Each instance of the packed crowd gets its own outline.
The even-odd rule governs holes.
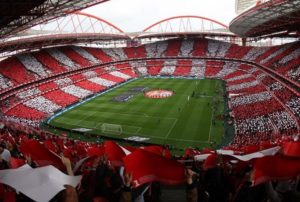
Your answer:
[[[240,106],[241,105],[245,105],[247,104],[259,102],[271,99],[271,96],[269,92],[265,91],[266,92],[262,92],[254,94],[238,96],[236,96],[231,99],[231,103],[232,107]]]
[[[47,49],[47,51],[51,57],[52,56],[55,59],[61,64],[63,64],[66,68],[70,70],[75,69],[79,68],[78,67],[78,65],[77,65],[68,57],[60,51],[57,49],[51,48],[53,49]]]
[[[115,60],[120,61],[127,59],[127,57],[123,50],[124,49],[103,49],[104,52],[109,56]]]
[[[61,47],[59,51],[75,63],[79,68],[83,68],[91,66],[93,63],[91,62],[87,59],[81,55],[71,47]]]
[[[5,119],[12,118],[20,123],[34,123],[34,126],[38,126],[37,122],[49,116],[55,112],[82,99],[94,94],[100,92],[121,82],[124,82],[137,76],[131,69],[120,69],[109,72],[104,71],[102,74],[98,75],[96,67],[96,70],[83,71],[82,73],[72,74],[67,77],[60,77],[56,79],[48,81],[19,90],[3,98],[1,108]],[[28,119],[28,122],[23,120]]]
[[[18,84],[39,79],[59,73],[76,69],[85,68],[94,65],[114,61],[121,61],[133,58],[157,58],[174,56],[187,57],[199,56],[219,58],[227,58],[240,59],[248,61],[253,61],[275,70],[280,74],[297,82],[299,78],[299,43],[294,43],[281,46],[271,47],[242,47],[232,44],[213,40],[195,39],[185,39],[183,40],[178,40],[162,41],[141,46],[134,48],[121,48],[103,49],[80,47],[75,46],[58,48],[53,48],[30,54],[19,55],[10,59],[1,62],[0,75],[0,85],[1,89],[7,89]],[[12,74],[8,70],[12,65],[18,75]]]
[[[230,44],[228,43],[220,43],[216,41],[209,41],[208,43],[207,52],[207,56],[212,57],[223,58],[225,55],[230,46]]]
[[[62,201],[66,202],[86,201],[99,201],[103,202],[130,201],[160,201],[166,185],[176,187],[186,186],[186,201],[190,202],[203,201],[211,202],[270,201],[299,201],[300,193],[299,177],[300,169],[300,143],[297,136],[288,136],[270,141],[261,141],[254,145],[245,145],[239,148],[227,147],[220,150],[206,149],[198,150],[188,147],[181,156],[174,156],[167,146],[154,145],[135,147],[127,145],[120,145],[114,142],[108,141],[101,144],[69,139],[66,135],[56,136],[49,133],[9,122],[1,123],[0,136],[0,184],[0,200],[12,202],[17,201]],[[19,176],[24,175],[16,181],[14,177]],[[276,163],[282,165],[276,167]],[[156,169],[158,165],[160,169]]]
[[[230,91],[235,91],[243,89],[252,87],[260,85],[258,84],[260,83],[256,80],[254,80],[254,81],[242,83],[234,85],[228,86],[227,90],[228,89]]]
[[[167,57],[178,56],[181,48],[182,40],[171,40],[173,41],[169,41],[168,46],[165,52],[164,56]]]
[[[177,61],[175,60],[171,60],[169,61],[165,61],[164,65],[160,71],[160,73],[158,74],[163,75],[171,75],[169,76],[173,75],[173,74],[175,71],[177,65]]]
[[[61,90],[67,93],[77,97],[80,98],[84,98],[88,96],[94,94],[91,91],[83,89],[75,85],[71,85],[61,88]]]
[[[201,62],[197,61],[196,66],[188,67],[190,70],[189,76],[194,76],[202,71],[206,77],[210,75],[226,80],[228,93],[233,95],[230,100],[230,106],[232,110],[235,122],[236,134],[253,134],[252,141],[247,143],[259,142],[262,139],[270,139],[270,134],[283,133],[290,134],[297,133],[299,118],[293,116],[295,109],[290,109],[288,102],[298,97],[273,78],[270,83],[271,76],[270,78],[263,72],[252,67],[244,67],[248,71],[240,71],[238,64],[229,65],[227,61],[224,65],[228,66],[225,71],[222,63],[208,64],[200,60]],[[158,71],[154,71],[152,66],[149,64],[148,68],[137,68],[145,71],[140,74],[146,74],[148,69],[150,75],[160,75],[179,76],[174,72],[177,72],[177,68],[182,68],[177,60],[177,65],[174,71],[174,66],[165,62],[163,67]],[[283,91],[277,94],[276,93],[277,89]],[[272,96],[276,95],[276,99]],[[243,142],[241,139],[240,144]]]
[[[87,79],[92,78],[97,76],[97,73],[94,71],[88,71],[86,72],[85,72],[81,75],[84,75]]]
[[[94,77],[96,78],[92,78],[88,80],[103,86],[108,87],[112,86],[116,84],[116,82],[104,79],[99,77]]]
[[[147,58],[157,58],[161,57],[167,48],[168,44],[166,41],[163,41],[159,43],[155,43],[147,44],[145,45],[146,55],[147,53]]]
[[[39,111],[43,112],[47,114],[50,114],[59,109],[60,109],[60,106],[59,106],[47,99],[42,96],[39,96],[22,103],[26,106],[30,108],[35,109]]]
[[[19,55],[17,56],[19,60],[24,66],[28,71],[31,71],[38,75],[40,77],[46,77],[50,75],[51,74],[50,70],[43,67],[43,66],[36,58],[29,54],[22,54],[24,55]]]
[[[179,56],[191,56],[193,51],[194,45],[194,41],[192,40],[183,40],[181,46]]]
[[[270,118],[273,122],[276,127],[279,131],[280,133],[284,133],[286,131],[291,129],[296,131],[297,129],[297,124],[293,118],[292,118],[290,114],[284,111],[277,111],[279,112],[275,112],[271,114],[270,113]]]
[[[237,134],[246,133],[256,134],[255,137],[266,131],[270,131],[274,132],[283,131],[288,132],[295,129],[292,125],[297,123],[294,117],[282,110],[285,110],[261,84],[265,84],[275,95],[279,97],[290,110],[297,115],[298,104],[294,101],[295,97],[294,95],[284,99],[282,93],[277,93],[278,90],[285,91],[285,87],[273,79],[273,80],[260,70],[250,65],[243,65],[233,62],[209,61],[199,60],[186,61],[185,60],[166,60],[161,63],[153,63],[140,61],[136,62],[130,62],[131,69],[125,71],[133,71],[135,68],[140,75],[159,75],[180,76],[184,73],[184,76],[209,77],[218,78],[226,80],[228,93],[236,94],[230,101],[230,105],[233,109],[233,116],[236,121],[235,124]],[[127,65],[118,64],[107,66],[105,70],[111,72],[100,77],[97,77],[98,69],[85,71],[81,74],[78,74],[53,81],[59,87],[59,91],[55,90],[52,94],[53,89],[47,89],[47,93],[48,97],[41,96],[44,92],[37,87],[33,88],[17,93],[17,97],[22,100],[22,105],[13,107],[16,109],[9,109],[6,113],[12,115],[21,108],[25,108],[26,111],[30,111],[27,117],[36,118],[45,116],[72,103],[95,93],[97,89],[102,90],[132,77],[128,74],[122,73],[122,67]],[[266,117],[268,120],[266,125],[255,129],[251,126],[262,122],[260,117]],[[222,50],[223,46],[214,47],[219,43],[208,43],[212,50]],[[72,96],[69,101],[64,100],[62,93]],[[110,56],[114,54],[122,55],[120,51],[111,51]],[[281,123],[276,117],[283,114]],[[52,97],[48,95],[55,95],[58,99],[57,101]],[[153,43],[149,48],[157,48]],[[163,65],[161,67],[155,68],[157,64]],[[189,41],[181,43],[181,47]],[[19,113],[15,114],[16,119]],[[261,138],[252,138],[256,140]],[[100,88],[96,88],[98,84]],[[290,124],[283,124],[290,122]]]
[[[294,98],[292,99],[288,102],[286,104],[294,113],[295,114],[299,117],[300,117],[300,98]]]
[[[9,88],[12,87],[13,84],[12,83],[10,80],[6,78],[2,75],[0,75],[0,88],[3,89]]]
[[[91,54],[84,49],[78,46],[72,46],[72,49],[77,52],[77,53],[85,58],[93,64],[98,64],[100,63],[98,59],[96,58]]]
[[[227,82],[226,88],[229,94],[235,94],[230,101],[235,122],[237,134],[244,133],[254,135],[255,139],[262,133],[269,131],[273,133],[281,132],[289,134],[298,129],[300,117],[300,100],[289,88],[252,65],[226,61],[203,60],[199,59],[185,61],[172,59],[162,60],[158,63],[150,65],[151,61],[132,61],[125,63],[109,64],[103,67],[84,70],[88,66],[114,61],[120,61],[132,58],[159,58],[171,56],[178,56],[187,57],[198,56],[220,58],[231,58],[252,61],[262,64],[295,81],[299,81],[299,56],[300,52],[299,43],[295,43],[274,47],[243,47],[219,41],[203,39],[186,39],[178,40],[162,41],[132,48],[121,48],[103,49],[80,47],[73,46],[60,48],[53,48],[29,54],[19,55],[0,62],[0,89],[5,90],[52,75],[57,75],[78,69],[79,71],[38,84],[34,84],[30,87],[14,92],[6,98],[2,98],[1,108],[5,118],[25,123],[35,123],[53,112],[76,102],[83,98],[137,76],[136,73],[142,76],[154,75],[183,76],[220,78]],[[122,69],[127,67],[126,72]],[[255,129],[256,123],[259,127]]]

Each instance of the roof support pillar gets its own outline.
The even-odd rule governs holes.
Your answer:
[[[242,46],[246,46],[246,44],[247,38],[242,38]]]

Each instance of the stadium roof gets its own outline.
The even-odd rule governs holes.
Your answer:
[[[0,3],[0,38],[6,37],[6,36],[14,34],[18,32],[34,26],[63,15],[67,13],[79,10],[104,2],[109,0],[2,0]]]
[[[13,37],[4,38],[0,44],[0,57],[4,57],[15,54],[19,52],[27,52],[38,49],[48,47],[59,46],[83,43],[95,43],[109,41],[127,40],[130,38],[121,29],[101,18],[88,14],[80,12],[74,12],[55,19],[51,20],[46,23],[35,26],[25,31],[19,33]]]
[[[278,36],[293,36],[300,37],[300,0],[270,0],[263,2],[259,3],[248,10],[242,13],[234,19],[230,22],[229,30],[241,37],[264,37],[271,36],[269,37]]]
[[[16,54],[22,52],[29,52],[37,49],[49,47],[76,44],[88,44],[88,43],[109,45],[108,44],[126,44],[133,39],[149,39],[154,38],[185,37],[235,37],[235,35],[229,31],[227,26],[217,21],[207,18],[199,16],[192,16],[188,15],[182,16],[175,16],[161,20],[149,26],[140,32],[125,33],[124,31],[111,23],[99,17],[81,12],[73,12],[58,18],[53,19],[33,27],[25,31],[20,32],[13,37],[3,38],[0,44],[0,58]]]
[[[167,18],[159,21],[151,25],[146,28],[135,37],[140,38],[163,37],[190,36],[229,36],[233,37],[235,35],[229,31],[227,26],[222,23],[212,19],[200,16],[190,15],[185,15],[183,16],[176,16]]]

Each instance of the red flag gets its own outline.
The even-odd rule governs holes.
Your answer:
[[[129,145],[124,146],[122,147],[128,150],[128,151],[133,152],[136,150],[137,150],[137,148]]]
[[[20,135],[19,137],[19,141],[17,142],[23,143],[21,142],[26,141],[30,139],[25,135]]]
[[[8,191],[4,193],[3,202],[16,202],[17,200],[16,199],[16,195],[15,191]]]
[[[56,140],[56,144],[58,145],[59,149],[63,150],[65,148],[64,141],[62,139],[58,138]]]
[[[259,148],[260,146],[260,150],[263,150],[271,148],[277,146],[277,145],[272,143],[269,141],[261,141],[260,144]]]
[[[74,157],[77,155],[74,155],[74,150],[73,152],[72,148],[68,148],[68,149],[63,150],[63,152],[62,152],[64,157],[70,158],[69,159],[73,162],[74,162],[76,158]]]
[[[216,151],[214,149],[210,148],[204,148],[203,150],[202,148],[201,154],[206,154],[213,153]]]
[[[162,157],[163,156],[167,158],[171,158],[172,156],[172,154],[170,150],[168,149],[164,149],[162,153]]]
[[[300,157],[300,143],[298,140],[297,142],[291,141],[292,142],[287,142],[283,143],[283,152],[285,156],[298,157]]]
[[[5,193],[5,189],[4,184],[0,183],[0,200],[3,200],[3,197]]]
[[[13,169],[18,168],[24,165],[25,164],[26,164],[25,160],[24,159],[20,159],[11,157],[10,162],[10,167]]]
[[[187,158],[192,157],[192,158],[197,155],[201,154],[201,152],[195,149],[191,148],[187,148],[185,151],[185,155],[183,155]]]
[[[15,140],[10,133],[8,135],[3,138],[13,146],[15,146]]]
[[[86,152],[85,145],[81,143],[78,143],[74,145],[74,149],[76,153],[77,156],[81,158],[86,157]]]
[[[183,165],[175,160],[169,159],[159,155],[140,149],[139,149],[124,158],[124,163],[126,172],[133,174],[133,182],[135,187],[136,187],[145,183],[156,181],[163,183],[172,185],[177,184],[183,183],[185,180],[185,169]]]
[[[37,140],[28,140],[22,142],[19,148],[21,152],[25,155],[30,155],[32,160],[40,166],[52,165],[58,168],[58,169],[65,170],[65,166],[63,165],[59,156],[47,149],[44,145],[40,144]]]
[[[108,159],[112,165],[118,167],[123,166],[123,157],[127,156],[126,155],[125,153],[119,145],[112,141],[105,141],[103,145],[104,146],[105,154],[107,155]]]
[[[300,174],[300,159],[298,158],[287,157],[281,156],[265,156],[267,157],[260,158],[255,160],[253,171],[253,179],[254,185],[255,185],[271,180],[284,180],[289,179],[295,177]]]
[[[172,156],[170,151],[169,150],[164,148],[164,147],[156,145],[152,145],[150,146],[142,147],[142,149],[143,149],[150,152],[160,155],[165,156],[163,157],[171,158],[171,156]]]
[[[104,148],[102,147],[92,146],[94,147],[89,147],[87,150],[87,155],[90,156],[100,156],[104,155]]]
[[[203,169],[206,170],[213,168],[215,168],[217,165],[217,155],[215,152],[214,154],[210,154],[206,159],[203,165]]]
[[[53,141],[47,140],[43,142],[45,143],[44,144],[46,148],[54,152],[57,152],[56,146],[51,142]]]
[[[140,148],[150,152],[160,155],[162,155],[163,149],[163,147],[162,146],[154,145],[150,145],[152,146],[148,146],[142,147]]]
[[[249,145],[242,147],[242,149],[241,149],[244,153],[245,154],[253,153],[259,151],[259,146],[257,145]]]

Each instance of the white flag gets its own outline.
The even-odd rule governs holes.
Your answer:
[[[74,187],[78,185],[81,180],[81,176],[69,176],[65,174],[53,166],[48,166],[36,168],[34,169],[26,164],[20,168],[14,169],[0,170],[0,182],[4,184],[8,185],[14,188],[18,191],[21,192],[28,197],[38,202],[46,202],[52,199],[56,194],[65,189],[64,185],[70,185]]]
[[[230,150],[217,150],[217,152],[218,154],[231,156],[242,161],[248,161],[255,158],[261,158],[265,156],[272,156],[274,155],[279,151],[281,147],[279,146],[278,146],[264,150],[252,153],[244,155],[235,155],[233,154],[234,152]]]

